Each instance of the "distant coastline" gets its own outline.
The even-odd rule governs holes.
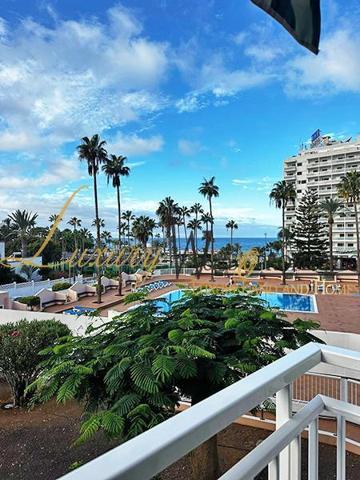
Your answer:
[[[264,247],[266,243],[271,242],[276,240],[276,237],[267,237],[267,239],[264,237],[233,237],[233,244],[240,244],[242,251],[246,251],[256,247]],[[214,242],[214,246],[215,250],[218,250],[231,242],[229,237],[215,237]],[[185,248],[186,244],[185,238],[180,238],[180,245],[182,250]],[[198,248],[200,249],[204,247],[204,243],[199,237],[198,242]]]

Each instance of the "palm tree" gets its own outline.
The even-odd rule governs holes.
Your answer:
[[[105,230],[101,233],[101,238],[106,246],[108,246],[112,238],[112,236],[110,232]]]
[[[92,226],[97,228],[99,225],[99,229],[104,228],[105,228],[105,223],[104,219],[100,218],[96,219],[94,219],[91,225]],[[100,236],[101,238],[101,235]]]
[[[172,253],[175,261],[175,266],[176,276],[178,279],[178,262],[176,240],[176,232],[175,227],[177,220],[179,209],[178,205],[171,197],[167,197],[161,201],[158,208],[156,212],[165,228],[168,241],[170,258],[170,269],[172,266]]]
[[[93,177],[94,202],[95,206],[96,234],[97,249],[101,248],[100,228],[99,217],[98,199],[97,190],[97,175],[99,171],[100,164],[106,160],[107,156],[107,152],[105,148],[106,142],[101,140],[99,135],[95,134],[91,138],[85,137],[82,138],[82,144],[77,147],[79,154],[79,160],[87,162],[88,170],[88,174]],[[101,303],[101,275],[100,268],[96,265],[97,275],[97,299],[98,303]]]
[[[130,226],[130,222],[131,222],[136,218],[134,214],[133,214],[131,210],[125,210],[122,215],[122,219],[126,221],[127,223],[128,244],[129,247],[130,245],[130,230],[131,232]]]
[[[31,232],[36,225],[36,221],[38,214],[30,212],[25,210],[21,211],[19,209],[9,215],[9,218],[11,222],[11,228],[13,233],[20,239],[21,245],[21,253],[23,258],[26,258],[27,254],[27,241]]]
[[[79,230],[79,232],[80,238],[82,242],[82,251],[86,250],[85,249],[85,242],[88,241],[92,241],[93,239],[91,232],[86,228],[83,228]]]
[[[214,230],[213,232],[214,226],[214,219],[212,209],[212,198],[219,196],[219,187],[215,183],[215,176],[208,180],[204,178],[204,180],[201,184],[199,188],[199,193],[209,200],[209,211],[211,219],[211,225],[210,223],[211,233],[211,280],[214,281]]]
[[[57,220],[58,222],[59,216],[58,214],[57,214],[53,214],[49,216],[49,220],[51,227]]]
[[[360,191],[360,172],[353,171],[347,173],[342,179],[340,184],[338,186],[338,196],[346,201],[348,204],[353,206],[355,215],[356,235],[357,245],[357,263],[358,287],[360,292],[360,242],[359,221],[359,217]]]
[[[326,216],[329,230],[329,260],[330,272],[333,273],[334,264],[333,259],[333,232],[334,218],[336,213],[339,209],[341,207],[341,203],[335,199],[329,198],[324,200],[324,201],[320,203],[320,207]]]
[[[156,222],[148,216],[141,215],[134,220],[132,228],[133,233],[134,237],[142,244],[144,250],[146,249],[149,238],[153,236],[153,231],[156,226]]]
[[[73,227],[74,242],[75,250],[75,255],[77,256],[78,245],[77,244],[77,227],[80,227],[81,225],[81,220],[76,217],[72,217],[67,223]],[[76,280],[77,266],[75,266],[74,269],[74,283]],[[70,262],[69,264],[69,273],[70,271]]]
[[[198,220],[199,215],[203,213],[204,211],[202,205],[199,203],[195,203],[194,205],[190,207],[190,212],[194,214],[195,214],[195,220]],[[195,232],[195,241],[196,253],[198,249],[197,235],[197,232]]]
[[[130,168],[125,165],[127,158],[123,156],[110,155],[110,158],[106,160],[106,161],[102,168],[107,177],[107,182],[112,181],[113,188],[116,188],[117,198],[118,222],[118,244],[119,252],[121,249],[121,197],[120,193],[121,183],[121,177],[129,176],[130,172]],[[118,290],[118,294],[121,295],[122,293],[122,286],[121,263],[119,266]]]
[[[185,242],[187,245],[187,233],[186,222],[186,218],[190,217],[191,212],[189,208],[186,206],[182,206],[184,207],[179,207],[179,215],[180,215],[182,219],[182,223],[184,227]]]
[[[230,229],[230,243],[231,247],[230,254],[230,267],[232,264],[232,255],[233,237],[233,231],[238,229],[238,224],[233,220],[229,220],[226,225],[226,227],[229,231]]]
[[[287,206],[289,202],[294,202],[296,198],[296,193],[293,185],[289,184],[284,180],[275,183],[272,190],[269,195],[270,199],[270,203],[274,203],[276,208],[282,209],[282,231],[285,231],[285,211]],[[285,235],[282,239],[282,247],[281,251],[282,259],[282,284],[285,285],[286,283],[285,249],[286,245],[286,240]]]
[[[198,230],[202,231],[202,224],[201,220],[196,220],[195,218],[190,220],[189,221],[187,225],[188,228],[193,231],[194,237],[195,238]]]

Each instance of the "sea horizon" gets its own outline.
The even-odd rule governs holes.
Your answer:
[[[265,237],[233,237],[233,244],[240,244],[241,249],[244,251],[250,250],[252,248],[258,247],[262,247],[269,242],[276,240],[276,237],[267,237],[265,240]],[[214,249],[218,250],[226,245],[230,243],[230,237],[224,237],[214,237]],[[186,247],[186,239],[183,237],[181,237],[177,240],[180,240],[180,248],[183,249]],[[198,247],[199,249],[203,248],[205,242],[200,238],[198,238]]]

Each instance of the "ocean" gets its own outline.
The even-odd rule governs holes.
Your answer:
[[[237,243],[240,244],[242,251],[247,251],[255,247],[263,247],[267,243],[276,240],[276,238],[268,237],[265,240],[265,237],[233,237],[233,244]],[[230,242],[230,237],[215,237],[214,245],[214,249],[218,250]],[[180,242],[181,250],[185,249],[186,243],[185,238],[180,238]],[[198,248],[200,249],[204,247],[204,242],[198,237]]]

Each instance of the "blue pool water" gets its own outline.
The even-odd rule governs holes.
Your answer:
[[[85,307],[79,306],[75,306],[75,307],[63,311],[62,313],[71,315],[75,315],[79,316],[80,315],[88,315],[97,310],[94,308]]]
[[[314,296],[310,295],[275,293],[262,293],[258,296],[268,303],[270,307],[279,309],[285,311],[314,313],[317,312]],[[176,290],[163,295],[162,298],[165,298],[170,304],[180,299],[185,293],[181,290]],[[159,300],[158,305],[164,311],[170,311],[171,306]]]

